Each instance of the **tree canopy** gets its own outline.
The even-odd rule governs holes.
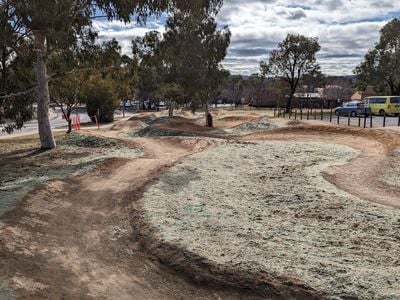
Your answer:
[[[13,12],[12,17],[17,19],[20,24],[20,29],[17,36],[25,36],[24,40],[30,40],[33,45],[36,56],[36,88],[38,103],[38,115],[39,133],[42,149],[50,149],[56,146],[51,130],[48,111],[50,99],[48,84],[53,74],[48,74],[47,63],[50,56],[58,49],[63,49],[74,46],[87,28],[90,28],[92,19],[97,17],[99,13],[111,20],[120,20],[129,23],[133,17],[139,22],[145,22],[150,15],[159,15],[164,12],[175,12],[190,13],[194,15],[202,15],[218,11],[222,4],[222,0],[160,0],[156,1],[148,0],[97,0],[93,1],[83,0],[67,0],[63,1],[53,0],[1,0],[0,9],[7,7]]]
[[[190,99],[192,103],[196,101],[204,105],[206,112],[206,117],[208,114],[208,102],[219,94],[221,85],[228,78],[229,72],[223,69],[221,62],[225,58],[230,41],[231,34],[227,26],[219,29],[213,16],[209,14],[195,15],[178,12],[168,19],[162,47],[165,64],[168,68],[167,72],[168,76],[167,81],[178,84],[182,87],[186,94]]]
[[[380,39],[373,49],[370,49],[364,58],[364,61],[358,66],[356,68],[354,72],[357,76],[357,84],[359,89],[363,90],[368,86],[374,86],[376,90],[382,93],[387,93],[391,95],[400,95],[400,19],[396,18],[385,25],[380,32]]]
[[[292,100],[300,81],[305,75],[310,74],[320,69],[320,67],[316,59],[316,54],[321,49],[317,38],[311,38],[300,35],[288,34],[286,38],[278,45],[278,49],[272,51],[270,54],[268,63],[264,62],[261,62],[261,70],[264,75],[271,75],[280,78],[288,84],[290,88],[290,92],[286,104],[286,110],[290,112]]]

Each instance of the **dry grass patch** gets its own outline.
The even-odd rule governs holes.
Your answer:
[[[113,157],[137,157],[141,155],[141,150],[132,148],[121,142],[114,140],[104,138],[74,134],[67,135],[58,133],[56,136],[58,146],[55,150],[47,151],[40,151],[37,136],[32,136],[16,138],[8,140],[0,140],[0,216],[10,208],[29,191],[41,184],[53,179],[61,179],[76,175],[87,171],[94,167],[97,163],[105,159]]]
[[[278,142],[260,142],[256,144],[244,144],[226,143],[208,151],[190,157],[160,176],[159,180],[145,193],[142,201],[144,209],[143,219],[151,224],[157,238],[161,244],[175,245],[184,253],[192,253],[228,272],[233,270],[238,281],[243,274],[253,274],[253,288],[269,285],[268,278],[274,278],[283,282],[295,282],[320,296],[335,299],[398,299],[400,282],[400,214],[398,210],[370,203],[343,192],[323,179],[320,172],[329,166],[343,164],[357,156],[359,152],[345,146],[324,143]],[[194,263],[181,260],[178,264],[185,265]]]

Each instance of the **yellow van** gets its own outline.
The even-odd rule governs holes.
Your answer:
[[[400,96],[371,96],[373,97],[368,97],[364,98],[364,103],[368,105],[370,107],[371,111],[372,114],[384,116],[382,115],[387,114],[393,114],[397,115],[400,114]]]

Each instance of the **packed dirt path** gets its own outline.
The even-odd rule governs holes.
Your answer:
[[[120,139],[134,146],[143,148],[145,156],[135,159],[112,159],[105,162],[89,173],[66,181],[54,180],[31,193],[0,220],[3,224],[0,230],[0,280],[5,280],[18,299],[260,299],[258,295],[248,291],[206,284],[197,284],[154,259],[141,247],[143,236],[136,232],[132,213],[140,210],[138,201],[146,187],[162,172],[185,157],[213,146],[210,139],[197,137],[191,138],[166,137],[160,138],[121,138],[118,131],[91,131],[84,133]],[[325,178],[340,188],[365,200],[400,208],[400,198],[398,191],[377,181],[377,177],[382,173],[392,151],[400,146],[399,134],[389,132],[332,126],[304,125],[261,132],[239,137],[222,137],[228,139],[243,141],[271,140],[320,141],[343,144],[360,150],[360,156],[343,166],[331,167],[324,172]],[[221,120],[220,127],[230,127]],[[237,125],[236,120],[230,126]],[[196,278],[197,274],[190,275]]]
[[[323,172],[324,178],[341,189],[353,195],[365,200],[389,206],[400,208],[400,195],[398,192],[398,188],[387,185],[378,180],[391,164],[391,153],[400,146],[400,135],[393,132],[353,128],[326,126],[302,126],[290,128],[282,128],[266,132],[252,134],[239,138],[239,140],[265,140],[310,141],[318,141],[341,144],[351,147],[360,151],[360,155],[348,163],[342,166],[332,166]]]
[[[36,190],[23,200],[17,208],[7,214],[2,221],[4,225],[0,232],[0,279],[6,281],[17,299],[222,299],[257,299],[258,296],[246,291],[215,286],[194,284],[152,259],[142,250],[131,225],[131,212],[142,191],[155,175],[189,154],[201,151],[210,146],[209,142],[199,139],[182,140],[173,138],[157,139],[138,139],[129,142],[142,147],[146,154],[142,158],[130,160],[126,159],[115,159],[106,161],[93,171],[86,175],[66,181],[54,181]],[[109,136],[114,134],[104,133]]]

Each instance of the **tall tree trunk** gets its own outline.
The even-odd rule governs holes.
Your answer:
[[[211,119],[212,117],[209,111],[209,107],[208,100],[205,104],[205,121],[206,127],[212,127],[212,123]]]
[[[72,132],[72,120],[69,118],[67,121],[68,125],[68,129],[66,133],[68,134]]]
[[[174,101],[171,101],[168,108],[168,114],[170,118],[173,117],[174,113],[173,115],[174,107]]]
[[[46,53],[45,36],[39,32],[35,32],[35,47],[37,59],[36,72],[37,82],[38,104],[38,108],[37,116],[38,120],[39,134],[41,146],[42,149],[52,149],[56,147],[56,144],[52,132],[50,124],[49,115],[49,103],[50,101],[48,84],[47,71]]]
[[[294,91],[292,87],[290,93],[288,100],[287,98],[286,107],[286,113],[289,113],[291,109],[292,104],[292,100],[294,96],[295,91]]]
[[[73,107],[71,106],[67,106],[66,120],[68,124],[68,128],[67,133],[68,134],[72,132],[72,121],[71,116]]]

